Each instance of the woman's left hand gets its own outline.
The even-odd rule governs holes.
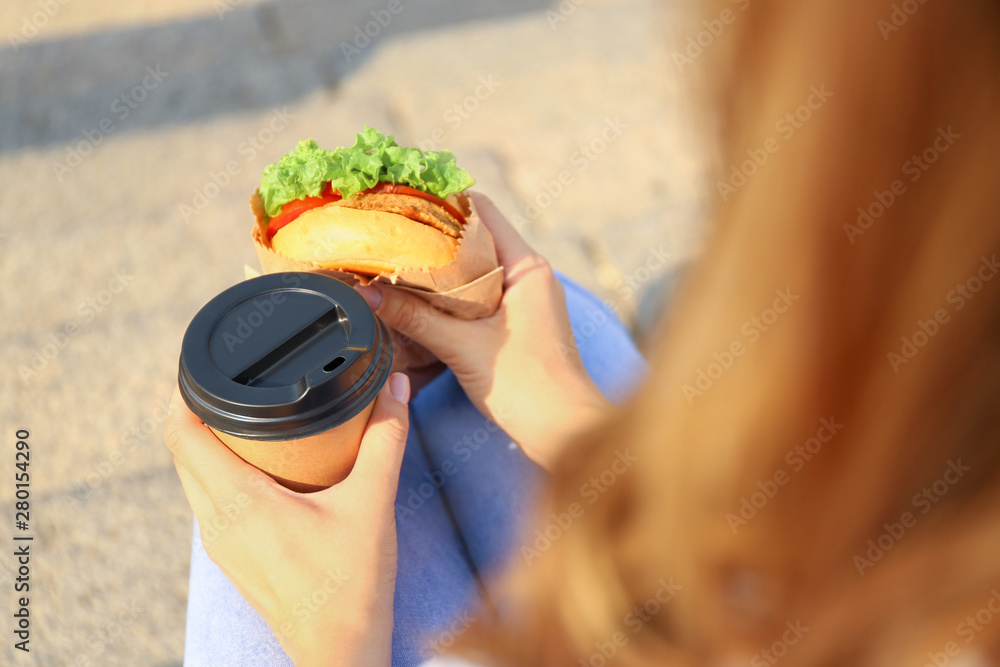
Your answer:
[[[178,392],[174,393],[164,433],[187,497],[200,524],[205,550],[270,627],[285,651],[298,667],[342,665],[384,667],[390,664],[397,551],[394,503],[408,427],[409,384],[404,375],[394,374],[379,395],[360,447],[358,459],[348,478],[329,489],[305,495],[288,490],[229,450],[185,405]]]

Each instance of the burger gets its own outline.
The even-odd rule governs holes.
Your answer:
[[[314,139],[299,142],[295,149],[264,169],[259,189],[252,200],[262,238],[280,255],[320,267],[371,276],[442,267],[454,259],[471,209],[465,191],[475,183],[466,170],[457,167],[455,157],[449,151],[429,152],[397,145],[393,137],[366,126],[352,145],[331,151],[319,147]]]

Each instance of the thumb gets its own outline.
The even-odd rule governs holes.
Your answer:
[[[422,345],[447,365],[466,344],[474,338],[467,330],[469,322],[452,316],[439,310],[417,296],[401,290],[372,285],[358,286],[357,290],[387,326]]]
[[[385,499],[389,504],[393,502],[398,484],[400,469],[408,433],[408,403],[410,391],[409,378],[401,373],[393,373],[377,397],[361,442],[357,460],[349,476],[341,485],[356,486],[370,497]]]

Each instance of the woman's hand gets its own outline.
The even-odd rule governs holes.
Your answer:
[[[516,440],[529,457],[548,468],[572,433],[593,423],[610,407],[585,371],[573,338],[562,287],[547,261],[529,247],[488,197],[472,192],[477,209],[494,239],[499,259],[505,270],[504,294],[498,311],[492,317],[472,321],[462,320],[439,311],[420,298],[396,289],[370,286],[358,290],[387,325],[419,343],[452,369],[472,403]]]
[[[201,526],[205,549],[243,596],[262,616],[297,667],[390,665],[397,544],[393,507],[408,427],[409,384],[406,376],[395,374],[379,394],[353,470],[345,480],[327,490],[302,495],[286,489],[232,452],[190,411],[175,391],[163,433],[188,499]]]

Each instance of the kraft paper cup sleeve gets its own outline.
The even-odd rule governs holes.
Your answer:
[[[312,262],[296,260],[279,254],[271,248],[266,232],[268,219],[257,191],[251,196],[250,203],[256,219],[252,237],[264,273],[295,271],[306,271],[323,273],[352,284],[386,283],[415,294],[442,310],[463,319],[476,319],[491,316],[496,310],[502,297],[504,273],[499,265],[492,237],[480,218],[472,198],[464,198],[468,203],[467,221],[453,261],[446,265],[434,269],[404,271],[372,277],[323,267]]]

